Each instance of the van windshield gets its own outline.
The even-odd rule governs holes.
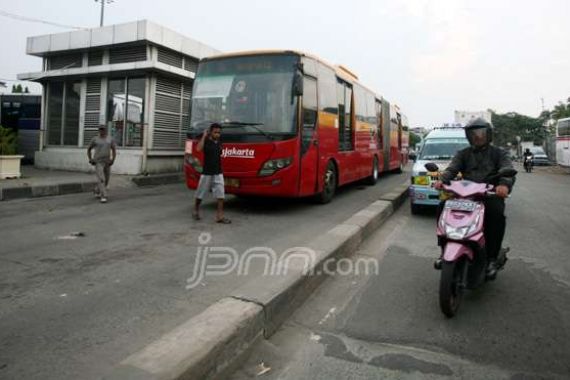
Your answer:
[[[468,140],[465,138],[437,138],[435,139],[426,139],[422,148],[419,159],[422,160],[448,160],[452,159],[456,152],[469,146]]]

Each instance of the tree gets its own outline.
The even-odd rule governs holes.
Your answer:
[[[409,137],[409,145],[414,148],[421,140],[421,137],[414,133],[415,132],[410,132]]]
[[[552,117],[555,119],[559,119],[567,117],[570,117],[570,98],[568,98],[565,105],[563,102],[559,102],[554,108],[551,113]]]
[[[18,85],[13,85],[12,88],[12,93],[23,93],[23,90],[21,84],[16,84]]]
[[[24,92],[25,93],[27,94],[30,93],[29,89],[26,85]]]
[[[16,137],[16,133],[11,129],[5,128],[0,125],[0,155],[12,155],[16,154],[17,142]]]
[[[510,143],[516,146],[517,142],[517,136],[520,136],[521,141],[532,141],[538,145],[542,144],[546,136],[547,132],[543,125],[543,120],[540,118],[535,118],[512,112],[504,114],[499,114],[492,111],[492,122],[495,128],[495,136],[494,141],[497,145],[506,146]]]

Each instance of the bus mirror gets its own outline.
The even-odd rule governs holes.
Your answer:
[[[297,71],[294,78],[293,91],[294,96],[302,96],[303,94],[304,87],[303,82],[303,76],[301,72]]]

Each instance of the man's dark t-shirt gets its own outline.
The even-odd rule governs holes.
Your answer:
[[[221,156],[222,152],[222,147],[220,141],[216,142],[209,138],[207,138],[204,143],[204,160],[203,175],[213,175],[222,174]]]

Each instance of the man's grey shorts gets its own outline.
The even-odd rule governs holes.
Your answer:
[[[209,191],[211,191],[215,199],[225,199],[224,183],[224,179],[223,174],[218,174],[216,175],[201,175],[198,186],[195,193],[195,198],[199,199],[203,199]]]

